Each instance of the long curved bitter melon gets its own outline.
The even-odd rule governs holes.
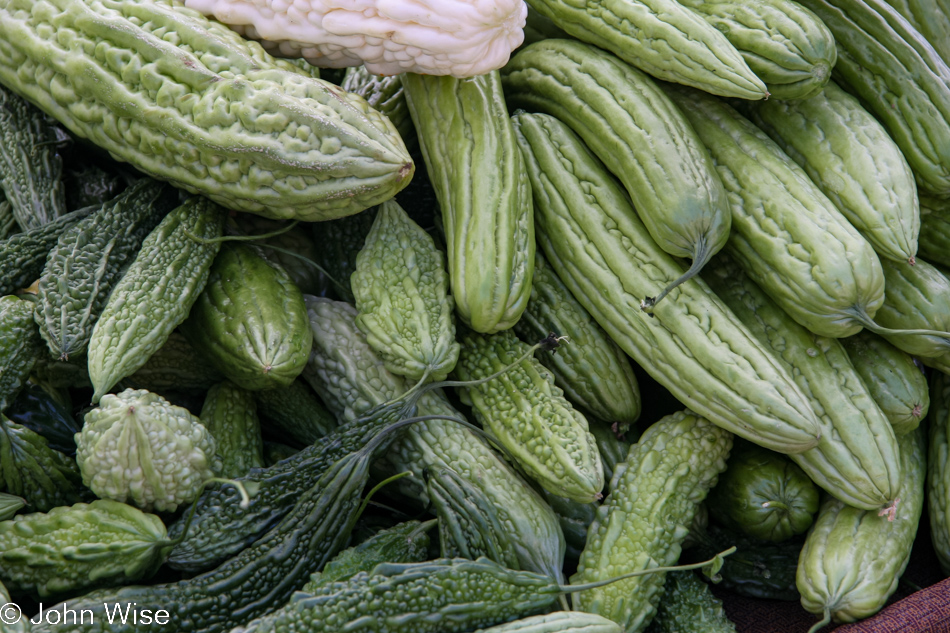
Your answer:
[[[228,208],[271,216],[317,221],[352,214],[389,198],[408,183],[415,168],[398,133],[388,119],[368,106],[365,100],[313,76],[291,63],[278,61],[219,22],[213,21],[173,0],[55,0],[39,3],[29,0],[0,1],[0,82],[40,107],[76,135],[89,140],[147,174],[193,193],[201,193]]]
[[[658,247],[639,220],[624,190],[567,125],[548,115],[523,113],[513,117],[534,185],[539,242],[549,263],[573,294],[615,342],[649,374],[694,411],[742,437],[780,452],[803,452],[819,442],[818,420],[788,371],[750,333],[700,279],[693,278],[678,287],[680,294],[676,301],[664,301],[656,307],[653,318],[637,309],[643,292],[663,286],[682,275],[684,268]]]
[[[669,84],[665,90],[682,110],[710,152],[727,191],[732,217],[732,231],[725,250],[735,257],[747,275],[796,321],[818,335],[837,338],[855,334],[871,321],[884,299],[884,276],[879,259],[871,246],[832,204],[794,161],[762,131],[727,104],[711,96]]]

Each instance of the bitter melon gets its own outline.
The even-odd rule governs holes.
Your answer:
[[[82,0],[4,0],[0,5],[0,83],[28,99],[79,137],[85,138],[156,179],[168,181],[189,192],[200,193],[228,208],[276,217],[318,221],[351,214],[388,199],[408,183],[415,168],[394,126],[361,98],[307,73],[301,67],[274,59],[257,44],[176,1]]]
[[[87,351],[89,373],[94,389],[92,400],[94,404],[121,379],[132,374],[146,363],[149,357],[161,347],[175,328],[184,321],[207,281],[211,264],[220,247],[220,242],[197,242],[189,234],[203,240],[220,237],[227,211],[202,196],[192,196],[170,212],[146,238],[134,259],[113,289],[92,332]]]

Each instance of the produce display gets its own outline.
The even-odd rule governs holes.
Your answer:
[[[923,555],[941,579],[950,576],[950,9],[949,0],[302,0],[0,0],[0,631],[16,633],[760,633],[746,614],[794,608],[798,633],[818,633],[852,621],[873,622],[913,584],[904,573]]]

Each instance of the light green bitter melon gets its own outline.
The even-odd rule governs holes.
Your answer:
[[[96,322],[112,289],[141,246],[143,240],[178,203],[178,192],[172,187],[149,178],[142,178],[113,200],[102,205],[96,212],[65,231],[47,257],[47,261],[37,285],[37,299],[36,318],[41,334],[54,357],[63,360],[84,354]]]
[[[29,0],[5,0],[0,3],[0,83],[29,100],[77,136],[85,138],[148,175],[194,193],[199,193],[230,209],[277,217],[318,221],[352,214],[392,197],[409,182],[415,168],[396,129],[388,119],[368,106],[364,99],[314,77],[303,68],[274,58],[230,29],[173,0],[56,0],[40,3]]]
[[[756,285],[733,258],[721,253],[711,263],[703,278],[750,331],[786,365],[809,400],[821,424],[821,436],[816,447],[791,457],[814,482],[836,497],[856,507],[872,510],[893,502],[901,479],[901,465],[897,440],[890,422],[877,405],[861,377],[855,370],[839,340],[815,335],[797,323]]]
[[[464,387],[460,394],[464,402],[471,405],[476,418],[486,430],[504,446],[521,468],[547,491],[583,503],[599,500],[605,482],[599,453],[585,417],[567,401],[562,392],[554,383],[554,377],[536,358],[530,356],[508,371],[481,384]],[[460,381],[475,381],[488,378],[508,365],[517,361],[531,347],[521,341],[509,330],[487,335],[467,330],[460,333],[461,353],[454,375]]]
[[[796,583],[802,597],[801,604],[807,611],[824,616],[819,624],[831,622],[850,622],[876,614],[897,588],[898,582],[908,563],[925,501],[926,450],[924,430],[919,428],[900,437],[901,459],[905,466],[903,479],[897,496],[901,501],[887,512],[867,511],[851,507],[829,496],[823,502],[815,522],[808,534],[799,558]]]
[[[388,475],[407,472],[414,473],[393,483],[403,494],[424,506],[429,502],[422,474],[426,468],[447,467],[485,494],[495,506],[499,519],[514,545],[521,569],[535,571],[559,579],[563,577],[564,538],[554,512],[537,491],[530,485],[482,438],[458,423],[443,419],[433,419],[414,423],[405,429],[378,461],[379,472]],[[307,297],[315,344],[305,375],[331,411],[341,420],[355,420],[375,406],[399,397],[409,389],[404,380],[386,370],[382,361],[372,350],[355,324],[356,309],[344,302],[314,297]],[[465,419],[440,393],[424,393],[417,402],[417,414]]]
[[[528,163],[534,189],[539,242],[550,265],[573,294],[610,337],[648,373],[689,408],[729,430],[778,452],[803,452],[819,442],[818,422],[812,409],[787,370],[753,336],[699,278],[694,278],[678,286],[678,298],[658,304],[652,317],[636,309],[645,294],[682,276],[684,267],[659,248],[647,232],[621,186],[568,126],[548,115],[522,113],[512,118]]]
[[[493,71],[487,74],[463,79],[441,76],[403,75],[403,85],[431,182],[440,206],[450,284],[457,312],[463,322],[478,332],[490,333],[510,328],[521,317],[530,296],[535,248],[531,194],[523,159],[518,151],[508,117],[507,97],[503,94],[500,72]]]
[[[711,256],[723,247],[730,233],[731,216],[723,185],[705,147],[685,117],[652,78],[614,56],[586,43],[569,40],[544,40],[520,50],[502,70],[505,98],[510,107],[549,114],[566,123],[625,186],[633,205],[657,245],[668,254],[693,260],[688,271],[651,291],[643,300],[642,309],[649,310],[702,268]]]
[[[765,132],[796,162],[848,220],[871,244],[879,255],[901,262],[912,262],[917,252],[920,223],[917,189],[912,171],[901,151],[878,120],[867,111],[858,100],[831,81],[820,93],[810,98],[789,101],[771,100],[750,104],[745,110],[752,121]]]
[[[45,598],[56,595],[73,594],[97,587],[132,583],[149,577],[158,569],[172,545],[167,538],[165,526],[157,515],[145,513],[129,505],[111,500],[98,499],[88,504],[84,503],[55,507],[47,513],[22,514],[9,521],[0,522],[0,577],[9,589]]]
[[[684,540],[698,508],[725,468],[733,440],[733,435],[687,409],[664,417],[649,427],[628,455],[625,469],[606,498],[588,532],[588,540],[570,583],[585,583],[618,576],[632,571],[668,566],[678,561]],[[573,594],[575,609],[600,614],[620,624],[627,633],[643,631],[653,618],[662,595],[665,573],[655,573],[619,581],[606,586]]]
[[[627,431],[640,415],[641,403],[639,388],[629,359],[577,301],[537,251],[530,299],[525,311],[513,329],[523,342],[533,344],[552,333],[565,339],[554,354],[540,354],[539,361],[554,374],[555,383],[573,404],[616,427],[621,434]]]
[[[430,236],[412,220],[394,199],[381,204],[372,227],[356,260],[356,268],[349,281],[358,313],[356,324],[366,336],[366,340],[383,360],[390,371],[416,381],[436,381],[445,379],[458,360],[459,346],[455,339],[454,302],[449,292],[449,277],[445,269],[444,256]]]
[[[668,85],[665,90],[682,110],[710,152],[727,191],[732,215],[732,231],[725,249],[735,257],[747,275],[796,321],[822,337],[838,338],[855,334],[871,321],[884,299],[884,276],[878,257],[871,246],[844,217],[792,159],[762,131],[726,103],[694,90]]]
[[[660,79],[690,85],[716,95],[746,99],[766,99],[769,94],[765,84],[749,67],[738,51],[720,31],[681,4],[668,0],[648,0],[644,2],[632,2],[628,0],[608,0],[594,4],[583,2],[561,2],[554,0],[530,0],[531,8],[574,37],[608,51],[645,72]]]
[[[192,196],[168,214],[146,238],[134,259],[113,289],[92,332],[87,351],[89,373],[94,389],[92,400],[96,402],[123,378],[132,374],[146,363],[150,356],[160,348],[175,328],[184,321],[207,281],[211,264],[220,247],[220,242],[198,242],[191,235],[203,240],[220,237],[227,211],[202,196]]]

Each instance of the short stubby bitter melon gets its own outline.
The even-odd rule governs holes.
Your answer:
[[[390,198],[408,183],[415,168],[395,127],[361,97],[350,94],[288,62],[280,62],[233,31],[174,0],[48,0],[3,0],[0,4],[0,83],[34,103],[79,137],[86,138],[145,173],[194,193],[201,193],[228,208],[271,216],[318,221],[351,214]]]
[[[553,375],[531,355],[503,374],[483,383],[465,387],[461,394],[464,402],[471,403],[477,420],[511,453],[517,463],[546,490],[582,503],[598,500],[605,483],[599,453],[585,417],[568,402],[554,382]],[[461,352],[454,376],[463,381],[484,380],[517,360],[531,347],[520,341],[510,330],[488,335],[465,330],[460,334]]]
[[[456,365],[460,346],[455,340],[454,301],[448,293],[449,277],[445,269],[445,256],[425,230],[413,221],[394,199],[380,205],[376,218],[356,261],[356,269],[349,280],[358,312],[356,324],[365,335],[369,344],[382,358],[390,371],[416,381],[443,380]]]
[[[236,385],[252,391],[288,386],[300,375],[306,362],[313,341],[302,293],[282,267],[267,260],[254,246],[238,242],[225,242],[211,264],[205,285],[180,329],[195,349]]]

